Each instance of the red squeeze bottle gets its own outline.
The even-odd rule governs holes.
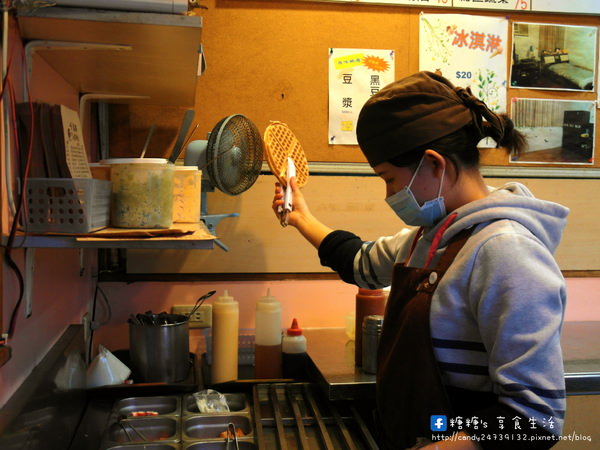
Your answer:
[[[362,288],[359,288],[356,298],[355,323],[355,366],[362,366],[362,328],[364,316],[372,315],[383,315],[384,313],[386,300],[387,298],[382,289],[371,290]]]

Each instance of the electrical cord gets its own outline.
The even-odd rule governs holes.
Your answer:
[[[17,315],[21,305],[24,295],[24,280],[23,275],[18,265],[13,258],[12,251],[14,248],[14,242],[25,199],[25,193],[26,181],[28,176],[35,133],[35,121],[33,103],[29,99],[30,127],[30,132],[26,158],[23,171],[21,175],[21,185],[16,208],[5,248],[4,259],[7,265],[14,273],[17,279],[19,290],[18,298],[9,318],[8,337],[13,337],[16,326]],[[3,81],[1,95],[6,99],[6,93],[9,92],[8,103],[12,123],[15,149],[18,155],[22,154],[20,144],[16,130],[16,115],[15,96],[8,70]],[[12,51],[7,66],[9,67],[12,60]],[[25,88],[29,94],[29,85],[27,82]],[[6,142],[11,138],[8,135]],[[6,152],[10,151],[7,147]]]

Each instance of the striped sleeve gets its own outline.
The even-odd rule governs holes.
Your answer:
[[[363,243],[360,249],[356,254],[354,261],[354,275],[357,285],[364,288],[371,289],[383,288],[391,285],[391,278],[393,271],[393,266],[398,262],[404,262],[408,256],[410,245],[418,229],[411,229],[407,228],[402,230],[394,236],[381,237],[374,241],[368,241]]]
[[[369,289],[375,289],[390,286],[393,266],[397,261],[402,261],[408,256],[408,249],[417,229],[404,229],[393,236],[381,237],[374,241],[362,241],[360,237],[348,231],[336,230],[327,235],[320,245],[318,251],[319,257],[322,265],[329,267],[336,271],[345,282]]]

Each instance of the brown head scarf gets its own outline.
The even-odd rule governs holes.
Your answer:
[[[393,82],[371,97],[362,108],[357,123],[357,139],[362,151],[372,167],[422,146],[454,132],[469,124],[473,124],[480,136],[473,136],[478,140],[490,135],[497,143],[501,141],[505,132],[503,122],[500,117],[487,108],[484,102],[475,97],[468,88],[456,87],[446,78],[431,72],[420,72],[403,79]],[[483,118],[488,122],[484,127]]]

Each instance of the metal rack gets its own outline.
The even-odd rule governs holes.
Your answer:
[[[353,404],[348,402],[332,402],[321,396],[312,383],[273,383],[271,384],[258,384],[253,387],[253,408],[256,440],[259,449],[270,449],[277,448],[281,450],[297,449],[379,449],[364,421]]]

